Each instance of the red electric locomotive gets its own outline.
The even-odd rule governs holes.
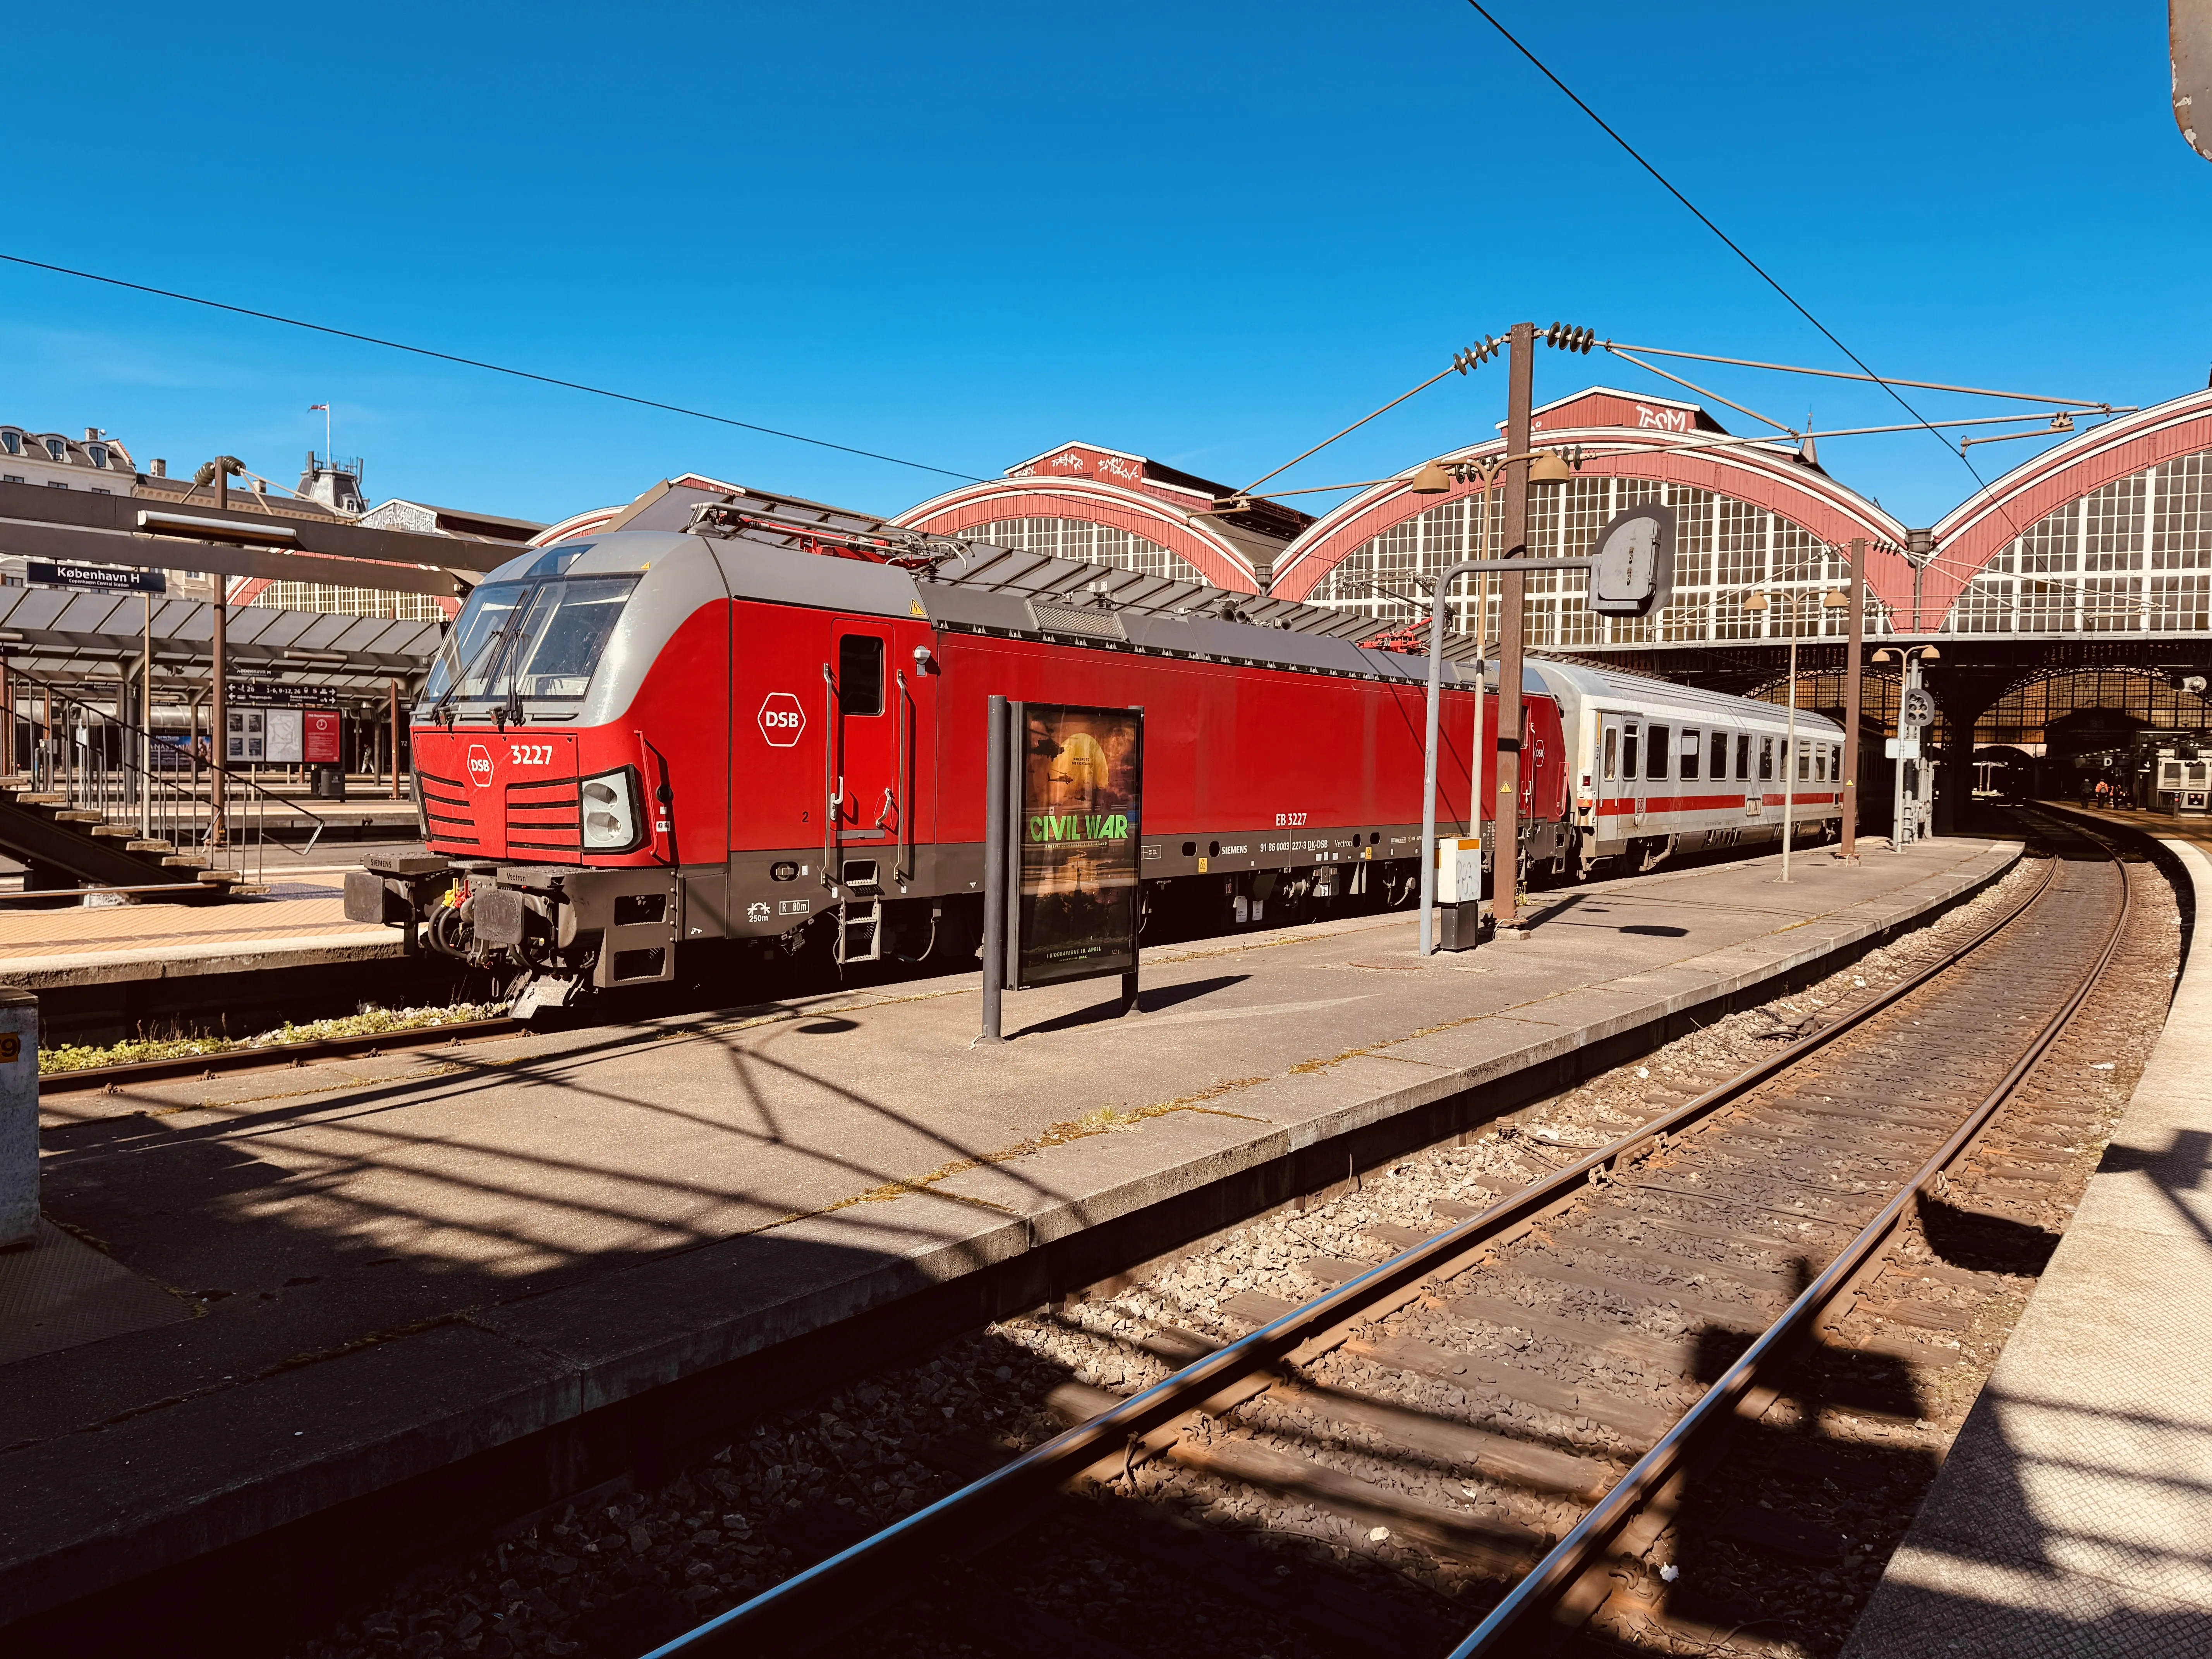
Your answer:
[[[374,859],[346,884],[349,916],[423,926],[431,946],[510,976],[524,1014],[599,989],[670,980],[684,949],[725,940],[795,953],[817,947],[842,962],[897,957],[971,963],[981,923],[988,697],[1146,708],[1146,821],[1139,827],[1146,902],[1200,905],[1224,925],[1296,918],[1340,896],[1402,902],[1417,884],[1425,659],[1358,645],[1371,620],[1111,568],[897,530],[866,517],[787,498],[663,488],[598,532],[521,556],[485,578],[456,621],[412,713],[413,767],[427,851]],[[1564,864],[1578,839],[1557,702],[1533,672],[1525,684],[1524,849]],[[1449,664],[1439,769],[1441,834],[1463,833],[1475,668]]]

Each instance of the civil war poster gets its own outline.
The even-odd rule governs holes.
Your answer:
[[[1136,967],[1142,764],[1142,712],[1137,709],[1017,703],[1019,876],[1014,920],[1014,984],[1027,987],[1132,971]]]

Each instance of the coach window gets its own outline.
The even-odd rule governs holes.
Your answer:
[[[1622,776],[1632,781],[1638,775],[1639,726],[1632,723],[1625,726],[1622,748]]]
[[[1602,780],[1610,783],[1616,779],[1618,734],[1615,729],[1609,726],[1604,732],[1603,741]]]
[[[1758,776],[1759,781],[1771,781],[1773,777],[1774,750],[1774,739],[1769,736],[1760,738]]]
[[[1711,734],[1709,776],[1715,780],[1724,780],[1728,775],[1728,734],[1717,731]]]
[[[1796,767],[1796,776],[1798,781],[1809,781],[1810,752],[1812,745],[1809,739],[1797,739]]]
[[[1653,780],[1663,780],[1668,777],[1672,728],[1656,724],[1650,728],[1648,747],[1648,765],[1647,777]]]
[[[1752,738],[1748,733],[1739,733],[1735,739],[1735,777],[1740,781],[1748,781],[1751,776],[1751,757]]]
[[[1820,744],[1815,746],[1815,781],[1825,782],[1828,778],[1829,748],[1827,744]]]
[[[1680,775],[1683,780],[1695,781],[1699,775],[1699,764],[1703,735],[1697,731],[1686,729],[1682,733]]]
[[[839,647],[838,699],[841,712],[848,715],[878,715],[884,710],[884,642],[878,635],[842,635]]]

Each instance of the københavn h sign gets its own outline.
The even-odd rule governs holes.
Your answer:
[[[34,561],[27,561],[27,580],[33,585],[64,587],[89,592],[118,593],[138,592],[163,595],[167,590],[166,574],[160,570]]]

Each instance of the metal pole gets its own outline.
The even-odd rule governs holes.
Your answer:
[[[1426,692],[1423,817],[1420,860],[1419,956],[1432,954],[1432,910],[1435,886],[1436,845],[1436,801],[1443,619],[1452,584],[1462,574],[1511,572],[1509,580],[1520,580],[1525,569],[1572,569],[1587,573],[1592,566],[1589,557],[1516,561],[1510,568],[1502,560],[1466,559],[1441,571],[1433,582]],[[1481,696],[1480,660],[1478,652],[1477,699]],[[1480,771],[1479,753],[1473,759],[1478,783]],[[1501,808],[1498,821],[1506,822],[1506,815]]]
[[[1781,882],[1790,883],[1791,848],[1794,838],[1794,784],[1797,757],[1796,723],[1797,668],[1796,599],[1792,597],[1789,659],[1789,690],[1790,696],[1784,781],[1784,826]]]
[[[152,683],[152,593],[143,593],[141,679],[141,838],[152,838],[152,790],[154,763],[152,744],[153,692]]]
[[[1500,708],[1496,741],[1497,792],[1493,910],[1498,928],[1517,926],[1517,901],[1521,737],[1523,726],[1522,693],[1525,576],[1516,571],[1501,579],[1500,660]],[[1507,452],[1506,482],[1500,553],[1507,560],[1526,556],[1534,331],[1533,323],[1519,323],[1510,329]]]
[[[389,682],[389,717],[392,775],[392,799],[396,801],[402,799],[399,779],[401,731],[399,715],[398,688],[397,680],[394,677]]]
[[[1893,768],[1893,832],[1891,839],[1893,853],[1902,853],[1910,843],[1911,832],[1905,817],[1906,761],[1904,757],[1905,731],[1905,710],[1912,685],[1913,661],[1909,647],[1901,652],[1904,665],[1899,681],[1899,714],[1896,726],[1898,754]]]
[[[1417,956],[1423,958],[1433,953],[1433,913],[1436,882],[1436,796],[1444,614],[1452,572],[1439,576],[1433,589],[1425,694],[1424,772]]]
[[[1845,729],[1842,796],[1842,854],[1846,866],[1858,863],[1856,844],[1859,799],[1857,791],[1860,742],[1863,611],[1863,599],[1866,538],[1856,537],[1851,539],[1847,655],[1845,679]]]
[[[1009,768],[1008,699],[994,695],[988,697],[984,848],[982,967],[982,1030],[976,1041],[990,1044],[1003,1042],[1001,1005],[1006,957],[1006,804]]]
[[[227,750],[227,637],[228,577],[219,573],[215,575],[216,591],[213,608],[211,720],[210,844],[220,846],[228,839],[223,799],[224,765]]]

